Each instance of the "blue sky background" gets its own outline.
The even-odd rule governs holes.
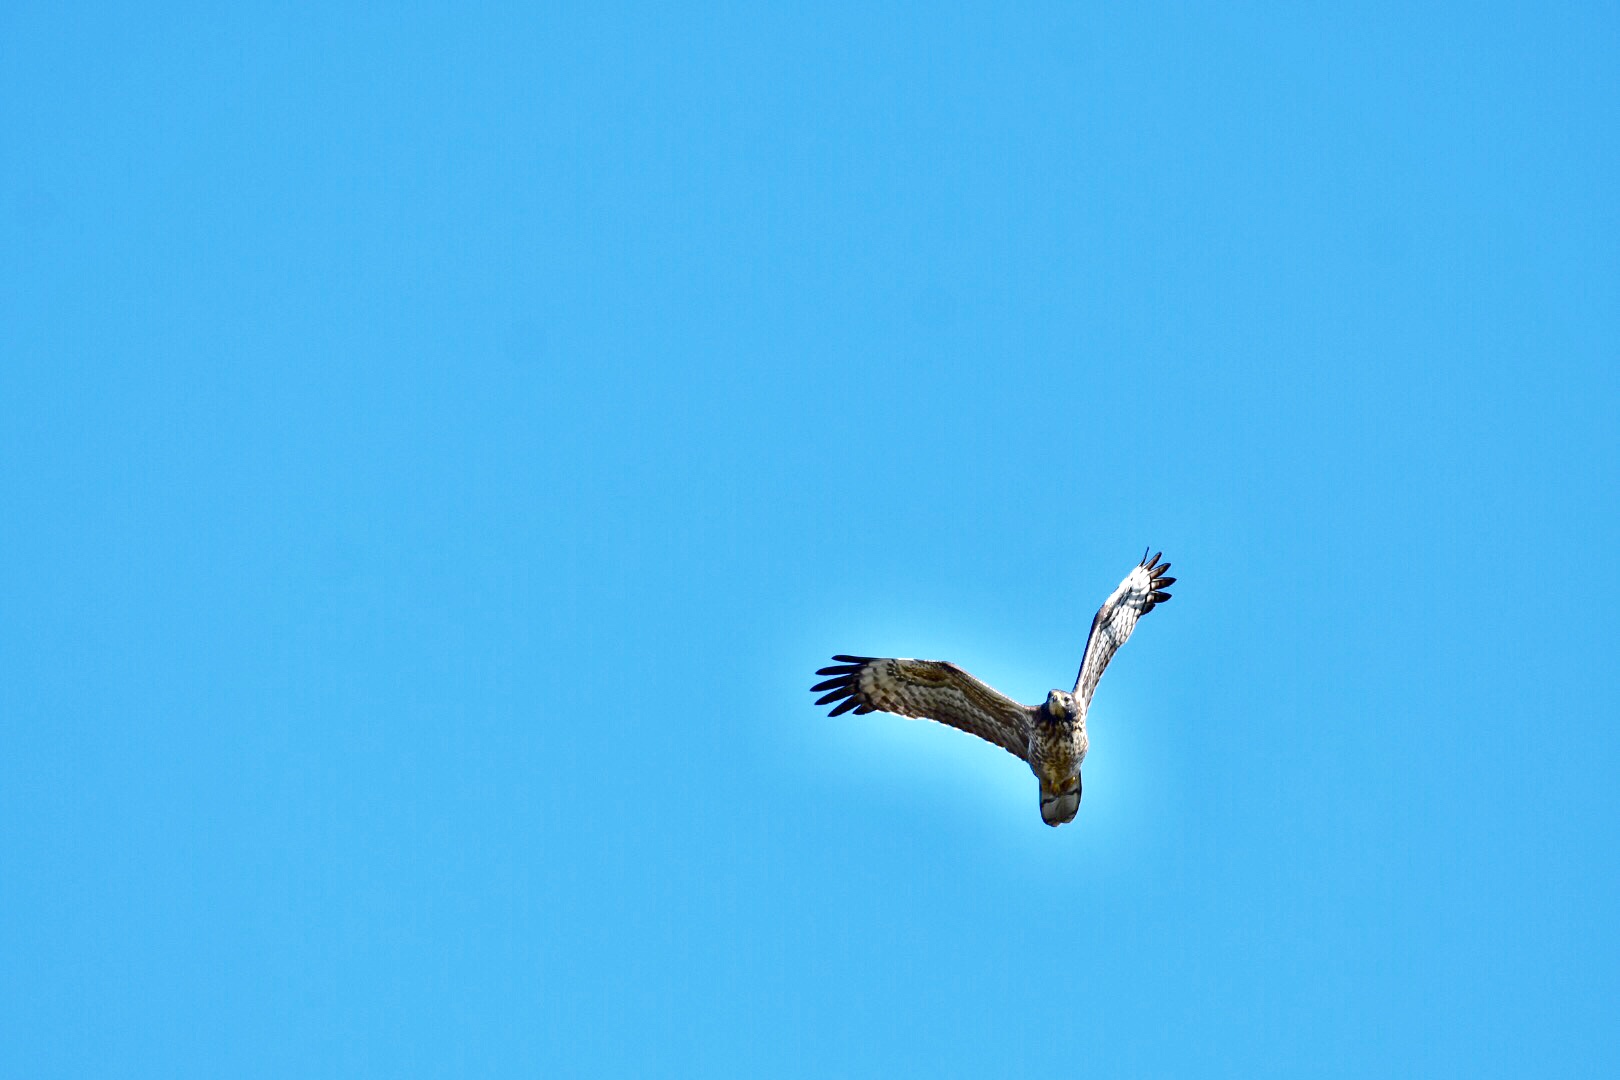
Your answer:
[[[1620,16],[1597,5],[1001,5],[433,6],[5,5],[0,70],[0,1048],[9,1076],[331,1076],[605,1074],[1602,1075],[1615,1068],[1620,750],[1615,672],[1620,402]],[[950,658],[1026,701],[1072,681],[1093,610],[1149,543],[1175,561],[1176,600],[1143,623],[1100,687],[1079,820],[1046,829],[1026,767],[956,731],[882,716],[825,718],[805,690],[834,651]]]

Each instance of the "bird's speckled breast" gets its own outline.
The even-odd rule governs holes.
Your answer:
[[[1074,776],[1078,773],[1088,749],[1089,743],[1083,719],[1072,721],[1036,724],[1031,733],[1029,761],[1034,774],[1055,783]]]

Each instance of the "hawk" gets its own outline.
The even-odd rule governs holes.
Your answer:
[[[945,723],[998,745],[1026,762],[1038,779],[1042,820],[1054,827],[1074,820],[1082,796],[1081,767],[1089,747],[1085,718],[1096,686],[1111,659],[1130,636],[1140,618],[1171,597],[1165,589],[1177,580],[1165,575],[1171,564],[1144,556],[1096,613],[1073,691],[1051,690],[1043,704],[1029,707],[1003,695],[954,664],[944,661],[835,655],[836,664],[819,670],[816,674],[831,677],[813,686],[818,705],[835,704],[831,717],[852,710],[858,715],[880,710]]]

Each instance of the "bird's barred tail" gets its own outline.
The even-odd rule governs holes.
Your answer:
[[[1050,826],[1058,826],[1071,821],[1076,817],[1082,796],[1081,776],[1077,775],[1071,780],[1055,786],[1042,777],[1040,781],[1040,807],[1043,821]]]

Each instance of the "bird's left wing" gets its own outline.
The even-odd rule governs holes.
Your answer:
[[[1027,755],[1027,737],[1030,709],[988,686],[950,662],[901,658],[876,658],[840,655],[833,658],[838,664],[820,669],[816,674],[834,676],[812,687],[812,692],[827,691],[816,704],[838,703],[829,714],[835,716],[850,710],[862,714],[878,710],[942,722],[996,744],[1024,760]]]
[[[1162,555],[1156,554],[1150,559],[1146,557],[1126,577],[1102,606],[1094,618],[1086,649],[1073,692],[1083,709],[1088,707],[1096,687],[1110,660],[1131,634],[1138,620],[1157,605],[1171,598],[1164,589],[1175,582],[1175,578],[1163,576],[1170,563],[1157,564]]]

